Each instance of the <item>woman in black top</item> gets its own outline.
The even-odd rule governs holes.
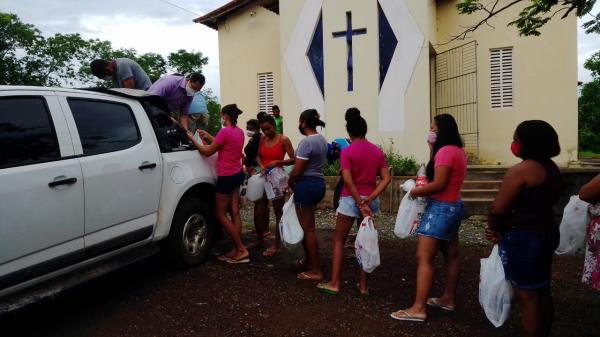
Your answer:
[[[261,136],[259,123],[257,119],[250,119],[246,125],[246,135],[250,138],[247,144],[244,149],[244,164],[248,176],[253,176],[256,172],[256,168],[258,164],[256,160],[260,143]]]
[[[521,123],[516,129],[511,147],[512,154],[523,160],[509,169],[504,178],[499,191],[491,207],[489,222],[485,232],[488,240],[499,244],[499,252],[502,259],[506,279],[510,281],[522,313],[521,317],[525,336],[549,336],[554,316],[554,309],[550,289],[552,262],[553,255],[559,243],[559,228],[554,218],[553,207],[559,200],[562,184],[560,171],[552,159],[561,152],[556,131],[546,122],[539,120],[531,120]]]

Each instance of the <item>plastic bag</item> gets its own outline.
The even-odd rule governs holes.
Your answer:
[[[299,243],[303,240],[304,234],[303,230],[299,222],[296,212],[292,194],[288,201],[284,204],[283,208],[283,212],[279,225],[282,243],[289,245],[294,245]]]
[[[479,294],[479,301],[489,321],[496,327],[502,326],[509,316],[511,308],[513,295],[513,290],[510,282],[506,280],[503,267],[499,253],[498,245],[495,244],[489,257],[481,259]]]
[[[416,230],[420,222],[420,219],[424,212],[427,204],[425,198],[410,198],[410,190],[415,187],[415,182],[412,180],[408,180],[400,187],[407,192],[404,196],[400,204],[396,219],[394,230],[394,234],[400,238],[405,238],[413,234]]]
[[[246,190],[246,197],[251,201],[257,201],[261,199],[265,190],[265,178],[259,175],[260,174],[255,174],[248,179],[248,184]]]
[[[283,197],[288,186],[288,177],[283,168],[279,167],[275,167],[266,172],[265,177],[265,184],[264,186],[266,195],[269,200],[277,199]]]
[[[588,212],[589,204],[581,200],[577,195],[575,195],[570,197],[568,204],[564,208],[562,220],[559,227],[560,233],[560,242],[558,247],[556,250],[556,254],[574,254],[579,248],[583,248],[585,241],[587,226],[590,222],[590,218]]]
[[[355,251],[358,262],[366,273],[372,273],[380,264],[380,256],[378,242],[378,233],[374,226],[373,220],[370,216],[363,219],[363,220],[358,231],[355,242]]]

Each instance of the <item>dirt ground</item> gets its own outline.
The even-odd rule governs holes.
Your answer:
[[[391,311],[411,305],[415,287],[415,239],[399,240],[391,235],[393,216],[382,216],[377,220],[380,230],[382,263],[371,278],[371,295],[361,298],[355,286],[359,271],[351,250],[347,251],[341,293],[335,296],[318,293],[313,282],[297,280],[291,262],[302,254],[297,250],[285,251],[272,258],[261,257],[260,250],[253,250],[250,264],[230,265],[212,258],[198,268],[186,271],[175,271],[156,257],[88,283],[55,300],[39,304],[0,319],[0,336],[281,336],[519,336],[520,332],[518,310],[514,310],[509,320],[503,327],[496,329],[487,320],[478,303],[479,259],[489,254],[491,247],[482,240],[482,222],[472,218],[463,224],[461,234],[463,268],[456,313],[447,313],[431,308],[427,323],[398,322],[388,318]],[[582,260],[580,256],[560,256],[555,260],[553,290],[557,311],[552,336],[600,336],[598,321],[600,317],[600,293],[588,290],[580,284]],[[320,239],[322,264],[325,274],[329,275],[333,217],[332,212],[320,211],[318,229]],[[439,268],[432,295],[441,294],[443,271]],[[251,214],[245,211],[244,219],[247,224]],[[438,266],[443,264],[439,257]]]

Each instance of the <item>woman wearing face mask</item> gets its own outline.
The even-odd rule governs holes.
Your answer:
[[[249,254],[241,239],[241,227],[239,186],[244,182],[244,174],[241,163],[244,133],[237,125],[237,118],[242,112],[234,103],[223,107],[221,113],[221,118],[223,122],[223,127],[214,138],[205,131],[200,131],[201,137],[209,140],[212,145],[202,145],[195,141],[192,134],[188,131],[188,136],[200,153],[205,156],[211,156],[218,151],[218,156],[216,165],[218,178],[216,187],[215,216],[222,225],[234,244],[234,248],[219,258],[229,263],[244,263],[249,262]],[[228,218],[227,213],[231,213],[231,219]]]
[[[428,139],[432,149],[432,155],[427,167],[427,175],[429,183],[422,187],[415,188],[409,192],[411,197],[429,197],[428,205],[417,230],[418,242],[416,255],[417,263],[417,281],[415,301],[411,307],[391,313],[391,317],[397,320],[422,322],[426,320],[427,314],[426,305],[440,308],[447,311],[454,311],[456,290],[460,274],[458,236],[458,232],[464,208],[460,193],[467,169],[467,158],[456,122],[450,114],[442,114],[434,117]],[[434,279],[434,262],[439,250],[444,255],[446,268],[446,282],[443,295],[438,298],[428,298]]]
[[[276,123],[273,117],[265,114],[260,117],[259,122],[263,135],[261,139],[257,158],[257,162],[260,166],[262,172],[267,172],[276,167],[280,167],[294,164],[295,159],[293,146],[289,138],[277,133],[275,127]],[[269,201],[265,193],[262,199],[256,202],[254,206],[254,220],[257,228],[258,240],[258,244],[262,245],[262,229],[259,234],[259,228],[266,230],[269,228]],[[285,200],[285,194],[282,197],[271,200],[276,220],[275,233],[276,231],[276,240],[263,252],[263,256],[270,256],[274,255],[279,251],[280,237],[279,227],[278,225],[282,215],[282,211]],[[284,159],[287,153],[288,159]]]
[[[302,111],[299,120],[299,132],[306,137],[299,143],[296,153],[296,158],[294,168],[289,177],[289,186],[294,189],[294,202],[299,222],[304,232],[303,246],[305,251],[305,258],[302,264],[307,271],[298,274],[297,278],[303,280],[320,281],[323,277],[320,267],[317,237],[315,231],[315,208],[325,195],[325,184],[323,172],[328,150],[327,141],[316,130],[317,126],[325,127],[325,123],[321,121],[318,112],[313,109]]]
[[[530,120],[521,123],[516,129],[511,146],[512,153],[523,161],[510,168],[504,177],[499,191],[491,207],[488,225],[486,229],[486,237],[491,241],[499,244],[499,251],[502,258],[506,279],[512,283],[514,293],[522,312],[521,317],[525,336],[548,336],[554,319],[554,310],[550,287],[552,262],[553,255],[559,243],[559,229],[554,217],[553,207],[558,202],[562,186],[562,181],[559,169],[551,159],[561,153],[557,133],[547,122],[539,120]]]
[[[379,213],[379,197],[391,180],[389,170],[382,151],[377,146],[366,140],[367,126],[365,119],[360,116],[360,111],[356,108],[349,108],[345,115],[346,129],[353,142],[341,152],[341,173],[344,180],[344,187],[341,192],[341,196],[337,210],[332,259],[332,272],[331,281],[327,283],[319,283],[318,287],[321,292],[332,294],[338,294],[340,287],[340,281],[344,255],[344,246],[350,230],[355,220],[368,216]],[[368,274],[361,270],[359,285],[359,292],[364,295],[368,295],[368,287],[367,282]],[[377,184],[377,176],[382,177]]]
[[[247,144],[244,149],[244,166],[248,175],[248,176],[252,176],[256,173],[256,169],[258,165],[256,159],[258,152],[261,137],[260,128],[260,122],[256,119],[249,119],[246,124],[246,136],[250,138]]]

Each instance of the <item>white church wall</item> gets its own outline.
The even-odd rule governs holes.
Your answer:
[[[392,125],[381,125],[380,114],[378,32],[379,34],[377,1],[351,0],[344,1],[322,0],[323,20],[325,84],[325,108],[321,112],[327,124],[325,134],[328,139],[346,136],[344,114],[347,108],[355,106],[361,110],[369,125],[368,139],[380,144],[393,142],[396,149],[402,154],[415,156],[422,163],[428,159],[428,150],[424,138],[428,131],[430,118],[429,79],[429,40],[427,36],[432,35],[433,28],[429,21],[432,15],[432,1],[404,0],[423,38],[420,45],[411,50],[416,59],[416,64],[409,69],[408,84],[405,95],[404,114],[400,123],[387,123]],[[306,98],[302,98],[303,85],[296,78],[298,72],[287,62],[285,54],[294,38],[299,20],[306,6],[312,6],[321,0],[308,0],[304,1],[280,1],[280,36],[281,52],[284,57],[282,65],[282,99],[286,125],[296,125],[298,115],[306,105]],[[353,36],[353,63],[354,89],[348,92],[347,57],[347,45],[344,38],[332,38],[332,32],[346,30],[347,20],[345,14],[348,11],[352,12],[352,29],[367,28],[367,34]],[[287,133],[296,144],[302,137],[294,130]],[[306,23],[306,30],[312,30],[312,23]],[[404,95],[397,89],[398,92],[391,91],[392,95]],[[388,14],[388,21],[399,19]],[[395,63],[399,60],[395,54]],[[399,69],[391,66],[390,70]],[[398,25],[396,21],[390,25]]]
[[[522,7],[515,7],[489,22],[496,28],[482,26],[472,37],[477,40],[478,66],[478,98],[480,141],[480,156],[484,164],[512,165],[518,161],[511,153],[509,149],[514,130],[520,122],[530,119],[541,119],[550,123],[558,132],[562,150],[561,155],[556,158],[557,163],[564,166],[577,157],[577,45],[576,20],[574,16],[561,20],[558,16],[543,28],[541,37],[519,37],[515,27],[506,27],[507,23],[517,16]],[[513,58],[514,104],[513,108],[491,109],[490,98],[490,48],[513,47]],[[455,7],[456,1],[438,2],[438,42],[442,43],[461,31],[460,26],[465,26],[477,19],[477,17],[458,14]],[[436,47],[438,53],[471,40],[467,40]]]
[[[263,7],[255,5],[250,5],[232,16],[219,25],[219,47],[221,90],[221,101],[223,105],[234,103],[244,112],[239,118],[238,125],[244,129],[246,121],[256,117],[258,110],[258,74],[272,72],[274,83],[274,104],[281,104],[282,100],[281,93],[281,62],[279,40],[279,16]],[[251,12],[255,13],[252,17]]]

